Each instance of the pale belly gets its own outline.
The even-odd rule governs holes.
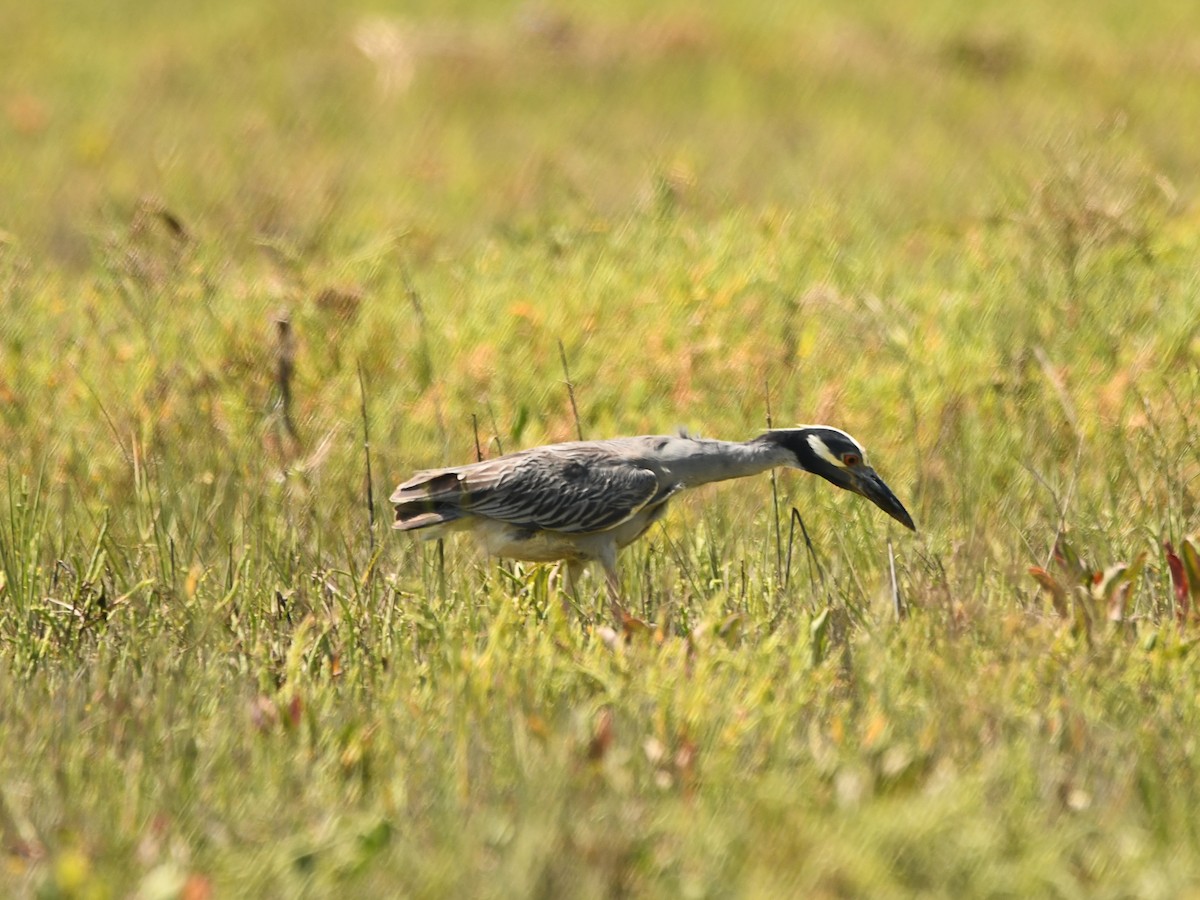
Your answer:
[[[472,530],[472,535],[483,552],[488,556],[536,562],[552,562],[561,560],[584,561],[597,558],[598,553],[593,536],[573,536],[547,532],[525,532],[503,523],[487,520],[477,521]]]
[[[524,530],[494,520],[474,519],[468,528],[480,548],[488,556],[536,562],[552,562],[562,560],[584,562],[598,560],[607,552],[612,553],[636,540],[665,513],[666,503],[640,514],[608,531],[586,534],[570,534],[557,532]]]

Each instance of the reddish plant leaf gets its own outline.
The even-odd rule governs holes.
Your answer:
[[[623,612],[622,615],[622,630],[627,644],[637,635],[642,634],[651,634],[653,630],[650,624],[641,619]]]
[[[299,727],[304,709],[304,703],[299,693],[295,693],[288,704],[287,715],[287,723],[293,729]]]
[[[213,887],[210,879],[203,875],[192,872],[188,877],[179,895],[182,900],[209,900],[213,895]]]
[[[1067,592],[1049,572],[1038,566],[1029,567],[1029,573],[1051,597],[1052,603],[1057,613],[1064,617],[1070,617],[1070,612],[1067,600]]]
[[[1164,541],[1164,548],[1175,594],[1177,618],[1181,625],[1185,620],[1190,610],[1189,584],[1182,561],[1176,553],[1170,541]]]
[[[605,708],[599,712],[592,737],[589,743],[587,754],[588,760],[599,761],[604,758],[613,740],[613,718],[611,710]]]
[[[1200,610],[1200,553],[1190,538],[1183,538],[1180,554],[1189,585],[1189,591],[1193,608]]]

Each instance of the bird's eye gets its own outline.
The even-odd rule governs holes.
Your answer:
[[[842,455],[841,460],[845,466],[850,467],[858,466],[861,462],[861,458],[858,454],[851,452],[847,452]]]

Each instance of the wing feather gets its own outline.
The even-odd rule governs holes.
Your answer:
[[[438,523],[468,516],[482,516],[521,528],[568,533],[587,533],[611,529],[630,519],[643,507],[674,491],[676,485],[662,484],[656,472],[626,455],[616,442],[580,442],[532,449],[475,464],[420,472],[399,486],[391,498],[397,509],[397,528],[420,528],[432,523],[427,516],[436,511]]]

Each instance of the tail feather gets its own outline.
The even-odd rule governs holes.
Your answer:
[[[395,521],[393,527],[401,531],[413,531],[447,525],[465,517],[459,502],[462,495],[461,485],[457,470],[433,470],[417,474],[399,486],[390,498],[395,506]]]
[[[435,470],[420,472],[397,487],[390,499],[394,503],[399,503],[420,498],[428,499],[432,498],[447,499],[458,495],[462,489],[458,469],[450,470]]]
[[[396,516],[393,528],[400,531],[413,531],[440,526],[448,525],[462,518],[461,510],[438,508],[429,508],[421,509],[413,505],[396,506]]]

